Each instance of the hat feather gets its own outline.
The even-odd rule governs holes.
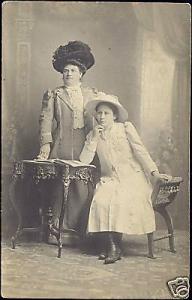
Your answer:
[[[89,69],[94,63],[95,62],[94,57],[89,46],[86,44],[80,41],[70,41],[68,44],[63,46],[61,45],[56,49],[53,55],[52,64],[53,62],[53,67],[58,71],[62,73],[64,67],[68,61],[77,61],[87,69]]]

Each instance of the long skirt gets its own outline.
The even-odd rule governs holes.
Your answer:
[[[128,234],[142,234],[152,232],[155,230],[155,217],[151,199],[152,188],[143,171],[139,171],[139,172],[128,166],[119,168],[118,176],[102,177],[99,183],[97,184],[90,210],[87,231],[86,233],[106,231],[113,231]]]
[[[70,185],[69,189],[68,200],[65,212],[64,222],[63,227],[66,229],[74,229],[78,231],[78,232],[82,232],[82,228],[86,228],[88,217],[87,211],[89,208],[88,190],[87,186],[84,182],[80,181],[73,181]],[[57,180],[48,183],[50,184],[47,187],[47,192],[49,200],[53,209],[53,221],[57,226],[59,218],[61,209],[61,205],[63,197],[63,185],[61,181]],[[73,137],[73,159],[78,160],[84,144],[85,138],[85,134],[84,129],[75,129]],[[72,159],[71,155],[71,151],[67,150],[70,154],[66,154],[65,147],[68,147],[65,140],[60,143],[56,143],[54,148],[54,152],[51,153],[50,158]]]

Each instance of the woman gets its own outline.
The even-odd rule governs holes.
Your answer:
[[[88,103],[87,102],[86,108],[89,113],[95,115],[98,124],[90,132],[87,137],[85,144],[80,156],[80,160],[85,163],[91,163],[96,153],[98,155],[101,167],[101,175],[100,182],[97,184],[92,203],[91,204],[87,229],[88,233],[100,233],[102,249],[99,259],[105,259],[105,264],[112,263],[121,258],[120,244],[123,233],[128,234],[141,234],[153,232],[155,229],[155,219],[151,201],[151,197],[152,187],[150,181],[150,176],[154,176],[157,179],[168,179],[167,175],[159,173],[157,168],[143,144],[135,128],[130,122],[126,122],[128,117],[127,112],[118,101],[117,97],[99,92],[96,98]]]
[[[67,159],[78,159],[84,143],[86,134],[92,127],[92,117],[85,115],[84,106],[95,93],[95,89],[82,86],[81,82],[83,77],[87,70],[91,68],[95,62],[94,57],[88,45],[80,41],[73,41],[65,45],[57,48],[53,56],[53,66],[55,70],[62,74],[63,85],[53,90],[48,90],[44,95],[42,105],[42,109],[40,117],[40,152],[38,156],[39,159],[50,159],[54,158]],[[83,218],[83,210],[86,206],[87,192],[86,186],[81,182],[76,182],[71,185],[69,193],[70,199],[67,209],[67,223],[63,227],[79,231]],[[62,184],[58,182],[54,182],[48,185],[49,190],[47,195],[50,195],[53,206],[53,222],[57,228],[62,197]],[[48,242],[56,242],[56,240],[52,235]]]

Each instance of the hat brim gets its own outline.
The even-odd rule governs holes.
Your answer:
[[[113,103],[112,101],[108,101],[105,99],[101,99],[99,100],[93,100],[88,102],[85,107],[85,110],[92,115],[95,115],[96,113],[96,108],[98,104],[103,103],[109,103],[111,105],[115,106],[117,110],[117,114],[118,113],[116,121],[119,122],[123,123],[127,121],[128,119],[128,113],[123,107],[120,103]]]

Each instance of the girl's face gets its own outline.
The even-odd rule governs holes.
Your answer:
[[[63,72],[63,76],[64,84],[68,86],[74,86],[78,84],[79,83],[82,76],[82,74],[79,69],[78,66],[70,64],[69,64],[65,66]]]
[[[105,128],[111,127],[114,122],[115,118],[116,120],[116,115],[114,114],[112,109],[107,105],[103,104],[102,104],[97,107],[96,116],[96,118],[97,122]]]

